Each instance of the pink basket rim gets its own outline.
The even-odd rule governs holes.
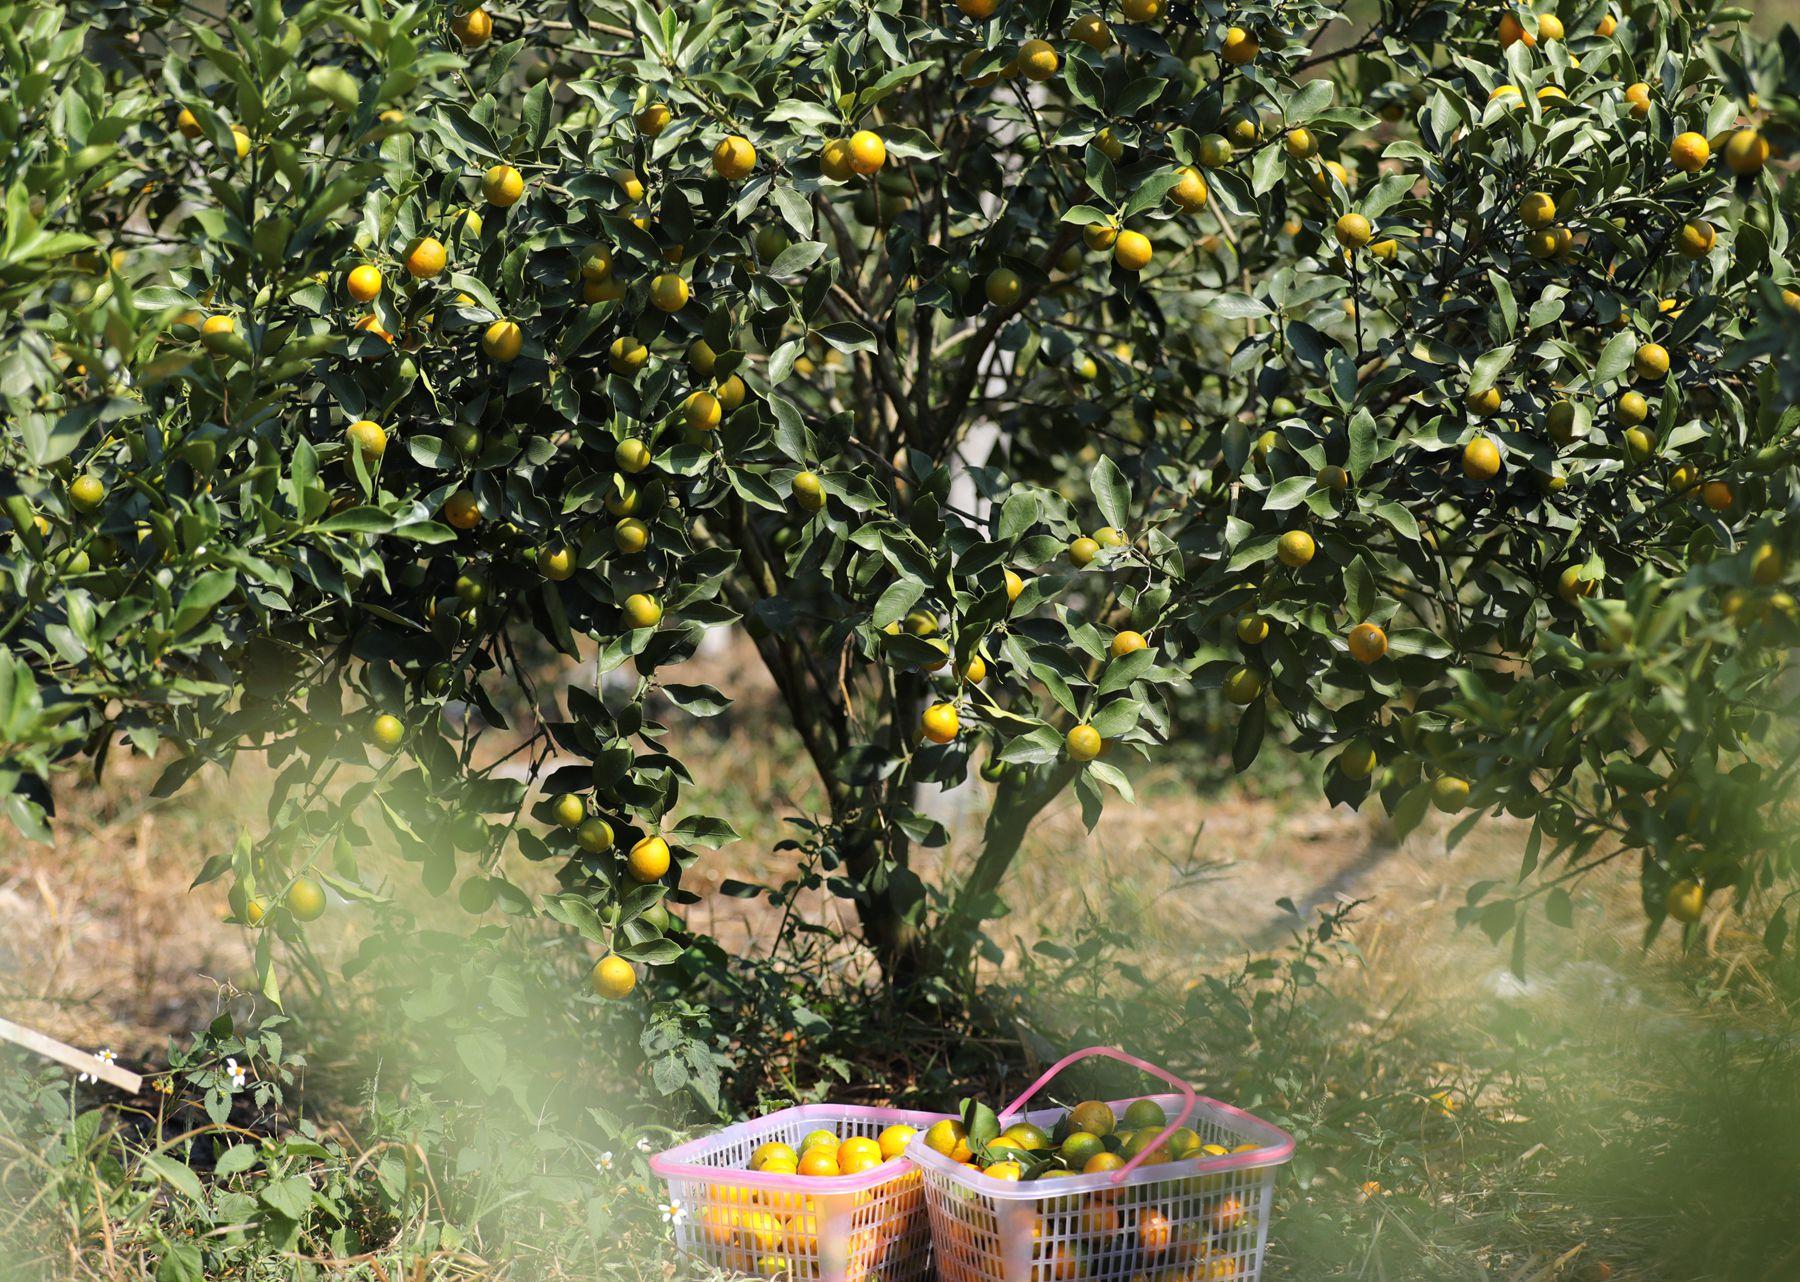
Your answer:
[[[824,1103],[792,1106],[708,1132],[652,1156],[648,1162],[653,1173],[668,1181],[673,1176],[773,1191],[824,1194],[858,1192],[873,1188],[913,1169],[913,1164],[905,1155],[888,1160],[860,1175],[825,1177],[761,1173],[742,1168],[712,1166],[692,1160],[715,1145],[723,1130],[782,1122],[839,1121],[851,1118],[917,1126],[920,1130],[950,1115],[939,1112],[846,1104]]]
[[[1139,1166],[1123,1186],[1285,1164],[1291,1158],[1297,1145],[1292,1135],[1272,1123],[1210,1097],[1199,1096],[1195,1099],[1200,1111],[1229,1118],[1251,1133],[1267,1135],[1272,1142],[1244,1152]],[[905,1155],[922,1168],[951,1178],[966,1189],[1008,1200],[1034,1200],[1122,1187],[1111,1178],[1118,1172],[1104,1172],[1045,1181],[1012,1182],[992,1179],[925,1146],[923,1131],[909,1142]],[[1179,1094],[1167,1093],[1129,1097],[1106,1102],[1117,1111],[1141,1098],[1164,1103],[1183,1099]],[[1013,1120],[1041,1121],[1054,1120],[1065,1111],[1060,1108],[1031,1110]]]

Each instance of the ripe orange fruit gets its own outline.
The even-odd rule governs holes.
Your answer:
[[[1683,256],[1696,259],[1704,257],[1710,253],[1716,241],[1716,233],[1711,224],[1704,220],[1695,218],[1686,221],[1677,236],[1676,247]]]
[[[1121,231],[1114,241],[1113,252],[1115,264],[1128,271],[1138,272],[1148,265],[1152,258],[1152,246],[1147,237],[1137,231]]]
[[[1166,8],[1166,0],[1122,0],[1121,9],[1126,20],[1133,23],[1145,23],[1154,21],[1162,16]]]
[[[308,876],[302,876],[295,879],[288,890],[285,901],[287,909],[295,919],[302,922],[311,922],[322,915],[327,905],[324,889],[316,880]]]
[[[384,455],[388,435],[380,425],[371,420],[361,419],[351,423],[346,430],[346,438],[366,460],[378,460]]]
[[[717,144],[712,155],[712,165],[716,174],[728,181],[736,182],[748,177],[754,169],[757,157],[755,148],[748,139],[736,134],[728,136]]]
[[[853,134],[848,141],[848,156],[850,167],[856,174],[866,176],[876,173],[883,167],[886,159],[886,148],[883,139],[874,131],[863,129]]]
[[[1682,879],[1671,885],[1664,896],[1665,908],[1669,916],[1682,923],[1691,923],[1699,920],[1703,912],[1705,903],[1705,889],[1698,881],[1691,879]]]
[[[615,954],[608,954],[597,961],[590,974],[590,986],[597,995],[608,1000],[618,1000],[628,995],[635,987],[636,979],[635,971],[629,962]]]
[[[981,655],[977,654],[971,656],[967,663],[957,668],[957,674],[960,680],[972,684],[979,684],[984,681],[987,674],[987,665],[985,660]]]
[[[1290,530],[1281,536],[1277,545],[1277,558],[1283,564],[1292,568],[1302,568],[1312,560],[1316,551],[1316,545],[1313,538],[1308,532],[1301,530]]]
[[[1147,640],[1140,632],[1125,630],[1116,634],[1110,645],[1110,652],[1113,658],[1117,659],[1146,648]]]
[[[653,278],[650,289],[650,301],[660,310],[667,313],[677,312],[685,306],[689,298],[689,287],[687,281],[676,273],[662,273]]]
[[[447,522],[455,528],[462,530],[471,530],[479,523],[481,516],[475,496],[469,490],[463,489],[455,492],[444,501],[443,514]]]
[[[1647,381],[1659,381],[1667,376],[1670,366],[1670,357],[1668,351],[1660,344],[1652,342],[1640,345],[1635,352],[1633,360],[1633,369],[1638,377]]]
[[[722,419],[722,409],[716,397],[706,391],[694,391],[683,401],[683,415],[686,426],[691,430],[710,431],[718,427]]]
[[[1351,250],[1359,249],[1368,243],[1373,234],[1370,222],[1364,215],[1352,212],[1340,216],[1335,222],[1334,235],[1340,245]]]
[[[437,276],[444,270],[447,260],[447,251],[441,242],[432,237],[421,237],[413,241],[407,249],[403,262],[410,275],[416,279],[428,279]]]
[[[1468,478],[1482,483],[1490,480],[1500,472],[1502,464],[1499,448],[1492,439],[1484,435],[1478,435],[1466,444],[1462,453],[1462,472]]]
[[[1189,166],[1182,166],[1178,171],[1181,180],[1170,190],[1170,197],[1179,207],[1188,212],[1196,212],[1205,206],[1210,195],[1204,179],[1197,170]]]
[[[204,129],[191,109],[183,107],[179,112],[176,118],[176,128],[185,138],[192,140],[200,138],[204,134]]]
[[[1610,13],[1605,13],[1598,21],[1595,34],[1603,38],[1612,36],[1617,27],[1617,18]]]
[[[1068,31],[1068,38],[1083,43],[1098,52],[1103,52],[1109,48],[1113,42],[1113,35],[1109,26],[1100,16],[1090,14],[1076,19],[1071,25]]]
[[[848,139],[832,139],[825,143],[820,156],[820,165],[823,175],[835,181],[848,181],[856,172],[851,164],[850,143]]]
[[[646,594],[633,594],[628,596],[623,604],[623,612],[626,622],[634,629],[653,627],[660,623],[663,613],[660,603]]]
[[[1559,17],[1554,14],[1546,13],[1538,15],[1537,22],[1537,34],[1540,40],[1562,40],[1565,35],[1565,28]]]
[[[1471,390],[1465,395],[1465,405],[1472,413],[1484,417],[1490,416],[1498,412],[1502,405],[1502,393],[1496,388],[1490,388]]]
[[[635,555],[642,552],[648,544],[650,538],[648,526],[642,521],[633,517],[628,517],[616,523],[613,533],[613,541],[620,552],[629,555]]]
[[[1065,745],[1071,759],[1078,762],[1091,761],[1100,755],[1104,747],[1104,741],[1096,729],[1084,722],[1071,728],[1065,736]]]
[[[1711,511],[1722,512],[1731,508],[1735,501],[1734,489],[1728,481],[1714,480],[1705,483],[1701,488],[1701,501]]]
[[[647,883],[657,881],[668,872],[671,865],[671,852],[667,842],[660,836],[652,835],[641,839],[632,846],[627,859],[627,871],[633,879],[641,883]]]
[[[1288,131],[1282,143],[1288,155],[1293,159],[1303,161],[1313,158],[1318,153],[1318,141],[1311,131],[1303,126],[1298,126]]]
[[[1753,128],[1742,128],[1732,132],[1722,151],[1727,165],[1734,174],[1741,176],[1753,174],[1760,171],[1770,157],[1771,148],[1767,139]]]
[[[1024,579],[1010,568],[1004,571],[1004,583],[1009,603],[1015,602],[1024,589]]]
[[[1228,674],[1223,686],[1225,696],[1231,703],[1241,706],[1245,706],[1255,701],[1262,693],[1263,679],[1260,673],[1251,667],[1241,665]]]
[[[1384,630],[1374,623],[1364,622],[1354,626],[1348,634],[1347,645],[1351,656],[1361,664],[1372,664],[1382,658],[1388,650],[1388,641]]]
[[[921,737],[935,744],[947,744],[957,737],[960,727],[958,712],[952,703],[936,703],[926,709],[921,718]]]
[[[956,0],[958,9],[967,16],[978,21],[983,21],[992,16],[998,9],[1000,0]]]
[[[351,270],[346,277],[346,293],[354,302],[367,303],[375,299],[380,293],[383,281],[382,275],[379,269],[369,264],[361,264]]]
[[[522,349],[522,332],[517,323],[506,319],[500,319],[491,323],[484,331],[481,343],[483,351],[488,357],[500,363],[508,363],[517,358]]]
[[[1502,48],[1506,48],[1517,42],[1523,41],[1527,47],[1535,47],[1537,40],[1536,33],[1525,28],[1514,14],[1509,12],[1502,15],[1498,27],[1498,37]]]
[[[1558,596],[1567,604],[1574,605],[1580,598],[1593,595],[1598,586],[1595,580],[1581,577],[1583,567],[1579,564],[1571,564],[1563,569],[1558,577],[1557,590]]]
[[[1549,194],[1541,191],[1529,193],[1521,202],[1519,208],[1520,219],[1529,227],[1536,229],[1545,227],[1554,222],[1557,213],[1555,202]]]
[[[573,550],[563,546],[545,546],[538,551],[535,560],[539,573],[548,580],[556,582],[566,581],[573,576],[576,566],[576,558]]]
[[[1631,105],[1630,111],[1633,117],[1640,120],[1647,118],[1651,105],[1651,95],[1649,86],[1643,82],[1635,82],[1624,90],[1624,97]]]
[[[1710,146],[1705,136],[1696,132],[1688,131],[1677,135],[1670,145],[1669,156],[1671,163],[1678,169],[1687,173],[1696,173],[1706,165],[1710,157]]]
[[[1254,60],[1260,52],[1260,44],[1252,33],[1242,28],[1233,26],[1227,29],[1222,41],[1221,55],[1225,62],[1234,66],[1243,66]]]
[[[202,342],[210,351],[219,352],[224,350],[235,333],[235,319],[229,315],[215,314],[206,318],[200,328]]]
[[[659,136],[673,118],[667,103],[656,102],[648,105],[634,116],[634,124],[641,135],[652,138]]]
[[[1060,58],[1051,44],[1039,38],[1025,41],[1020,47],[1017,62],[1018,69],[1027,79],[1038,82],[1047,81],[1055,75],[1060,66]]]
[[[484,174],[481,185],[484,198],[488,204],[503,208],[512,206],[522,197],[525,182],[519,171],[509,164],[498,164],[489,168]]]
[[[951,1119],[943,1119],[931,1125],[926,1131],[925,1142],[927,1147],[957,1162],[966,1163],[971,1160],[972,1154],[967,1139],[967,1131],[961,1122]]]
[[[631,376],[641,370],[648,361],[649,353],[647,346],[635,338],[628,336],[623,336],[614,340],[609,349],[609,366],[617,374]]]
[[[1644,422],[1647,417],[1649,410],[1647,401],[1641,394],[1634,391],[1627,391],[1621,395],[1615,405],[1613,418],[1618,425],[1628,427],[1635,426]]]
[[[463,46],[471,48],[480,46],[488,41],[492,34],[492,18],[484,9],[478,6],[454,17],[450,24],[452,32]]]

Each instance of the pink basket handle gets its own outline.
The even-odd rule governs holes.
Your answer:
[[[1176,1117],[1166,1125],[1153,1143],[1146,1146],[1111,1175],[1111,1183],[1121,1183],[1155,1149],[1166,1143],[1175,1132],[1185,1126],[1197,1107],[1198,1097],[1190,1084],[1159,1067],[1112,1047],[1095,1046],[1072,1052],[1053,1065],[999,1113],[998,1120],[1002,1122],[1020,1112],[1025,1104],[1055,1077],[1072,1064],[1090,1057],[1105,1057],[1130,1065],[1175,1087],[1183,1098],[1183,1104]]]

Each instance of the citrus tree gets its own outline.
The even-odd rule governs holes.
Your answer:
[[[1271,733],[1327,759],[1326,794],[1351,805],[1375,793],[1397,823],[1504,808],[1533,820],[1522,878],[1471,890],[1469,916],[1522,946],[1530,902],[1566,922],[1570,881],[1629,858],[1652,921],[1696,922],[1710,894],[1791,887],[1794,857],[1773,835],[1796,758],[1785,732],[1796,426],[1794,200],[1778,173],[1797,88],[1793,38],[1754,44],[1737,9],[1647,2],[1530,7],[1395,0],[1358,28],[1321,3],[1071,5],[1062,0],[583,2],[549,10],[315,0],[298,5],[5,8],[5,533],[0,735],[11,820],[44,837],[53,771],[120,750],[170,753],[158,792],[252,751],[276,770],[266,825],[208,854],[200,879],[226,878],[272,995],[275,951],[343,895],[404,921],[404,898],[362,866],[368,845],[394,846],[482,921],[548,914],[586,938],[596,993],[689,998],[729,960],[666,909],[685,872],[735,833],[690,807],[662,717],[721,713],[728,697],[680,676],[709,629],[747,631],[817,772],[828,808],[799,840],[820,883],[856,905],[865,944],[897,983],[968,962],[1032,817],[1069,789],[1092,826],[1146,758],[1180,735],[1192,691],[1217,691],[1236,716],[1234,763],[1246,767]],[[919,799],[979,770],[993,786],[985,830],[936,888],[912,871],[913,852],[950,840]],[[550,649],[579,661],[566,685],[542,686]]]

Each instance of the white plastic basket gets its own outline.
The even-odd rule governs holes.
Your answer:
[[[819,1177],[760,1173],[748,1169],[752,1153],[763,1143],[779,1141],[797,1148],[807,1132],[828,1127],[841,1137],[876,1137],[887,1127],[903,1123],[923,1130],[945,1114],[854,1105],[820,1104],[794,1107],[732,1125],[653,1156],[650,1168],[666,1181],[677,1215],[674,1234],[679,1251],[717,1268],[768,1277],[782,1276],[819,1282],[923,1282],[931,1273],[931,1242],[919,1169],[905,1155],[857,1176]]]
[[[1056,1064],[999,1115],[1002,1126],[1021,1119],[1049,1129],[1063,1116],[1063,1109],[1020,1110],[1054,1075],[1080,1059],[1100,1055],[1128,1063],[1175,1085],[1180,1093],[1149,1096],[1173,1116],[1154,1145],[1116,1171],[1054,1179],[1014,1182],[997,1179],[930,1149],[917,1135],[906,1150],[923,1174],[939,1279],[949,1282],[1259,1282],[1267,1237],[1275,1168],[1292,1157],[1294,1140],[1279,1128],[1218,1101],[1197,1097],[1191,1086],[1156,1067],[1111,1048],[1097,1047],[1076,1052]],[[1142,1159],[1181,1127],[1192,1125],[1204,1144],[1258,1146],[1245,1152],[1145,1165]],[[1133,1100],[1108,1101],[1117,1118]]]

